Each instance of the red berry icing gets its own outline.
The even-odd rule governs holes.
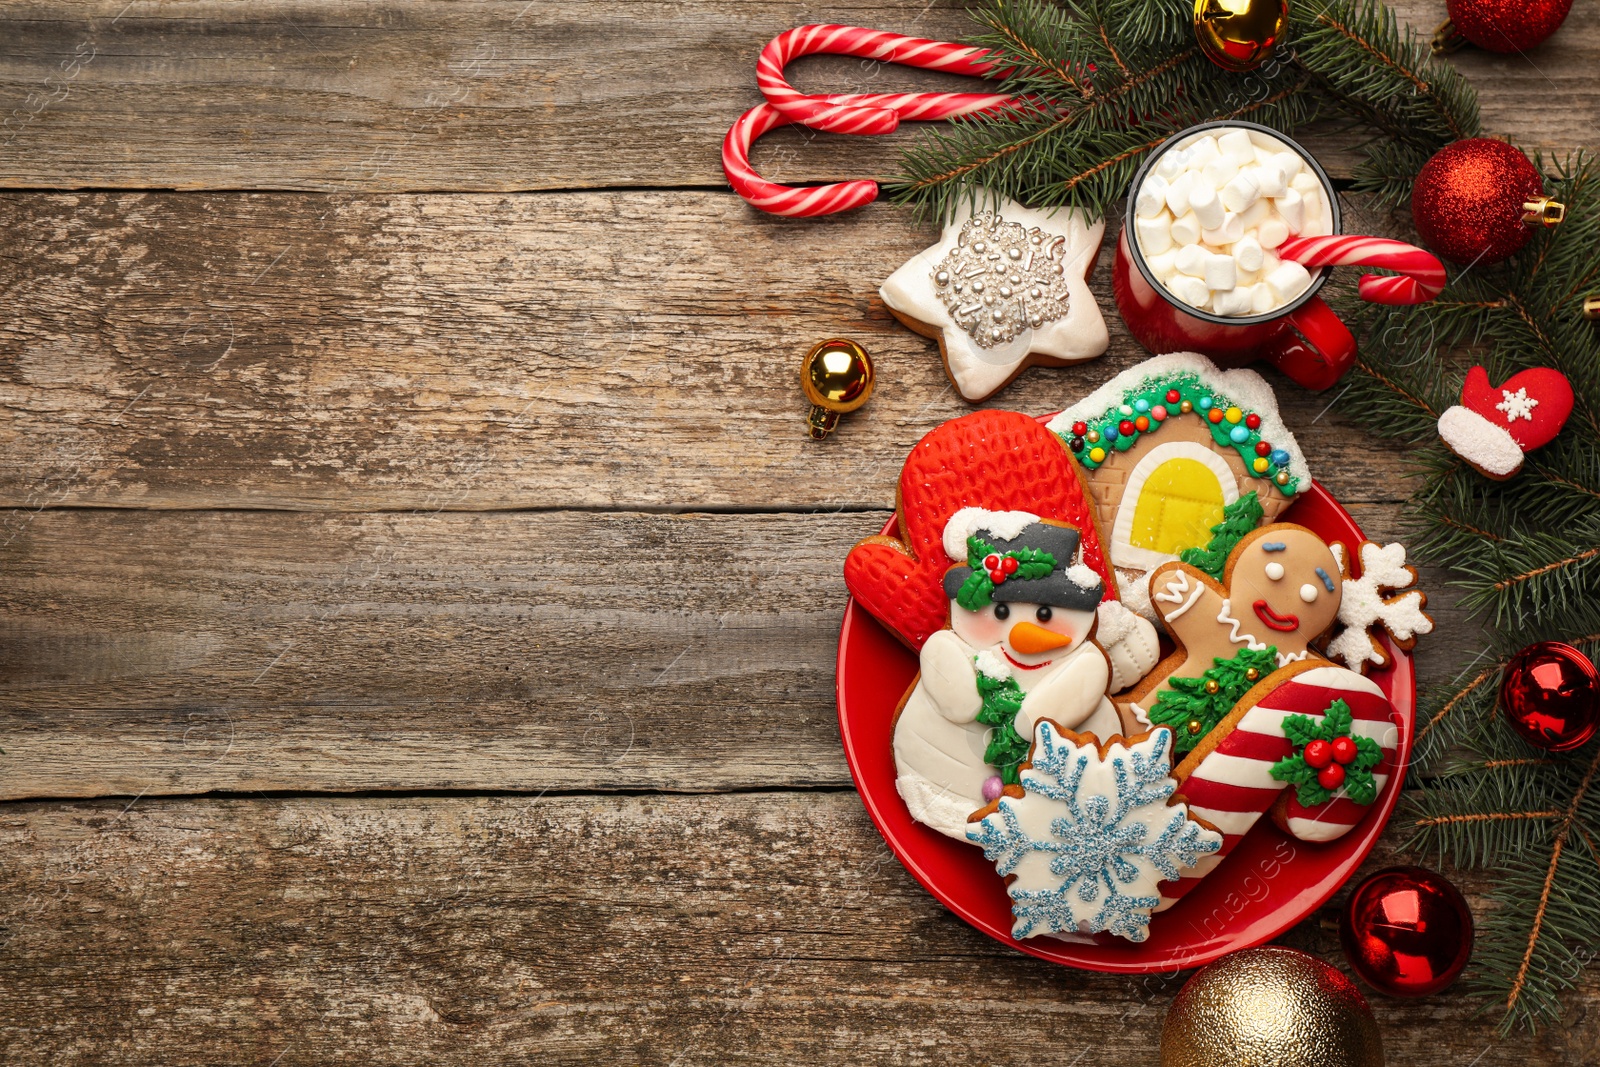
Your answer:
[[[1317,775],[1318,783],[1324,788],[1330,790],[1336,789],[1343,785],[1346,775],[1345,766],[1335,763],[1322,768]]]
[[[1335,739],[1331,745],[1333,760],[1338,764],[1347,765],[1353,762],[1358,754],[1358,747],[1351,737],[1343,736]]]
[[[1258,456],[1269,456],[1271,451],[1271,444],[1265,441],[1260,441],[1255,446],[1255,451]]]
[[[1245,416],[1245,424],[1248,429],[1253,430],[1258,430],[1262,422],[1261,418],[1258,414],[1250,413]]]
[[[1306,764],[1315,769],[1320,769],[1328,767],[1334,759],[1334,753],[1332,745],[1326,741],[1318,739],[1310,742],[1305,746],[1303,754]]]
[[[986,570],[993,571],[999,567],[1000,563],[1000,556],[992,554],[986,557],[984,564]]]
[[[1017,559],[1008,555],[1001,561],[1001,568],[1006,575],[1011,575],[1017,571],[1019,564]]]

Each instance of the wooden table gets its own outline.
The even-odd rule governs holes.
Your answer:
[[[928,344],[893,323],[875,287],[933,232],[888,206],[801,224],[756,214],[725,189],[716,151],[726,125],[753,102],[756,52],[782,28],[827,18],[942,37],[964,30],[955,4],[892,0],[850,8],[713,0],[673,3],[20,0],[0,12],[0,406],[1,575],[0,862],[0,1042],[6,1064],[906,1063],[1149,1064],[1177,979],[1100,977],[1045,965],[975,933],[947,914],[894,863],[855,798],[836,734],[831,680],[846,548],[885,520],[900,459],[922,432],[963,411]],[[1600,120],[1600,10],[1580,0],[1563,32],[1529,58],[1462,53],[1490,129],[1555,153],[1595,142]],[[1581,1064],[1600,1056],[1600,984],[1587,975],[1567,1028],[1502,1040],[1458,998],[1374,1002],[1394,1064]],[[1376,450],[1322,398],[1284,386],[1285,407],[1322,480],[1377,538],[1403,534],[1401,454]],[[794,368],[807,345],[834,333],[862,339],[881,362],[879,397],[825,444],[806,440]],[[762,143],[756,164],[780,180],[890,173],[905,136],[869,141],[783,132]],[[1113,347],[1096,365],[1030,373],[997,403],[1045,412],[1143,357],[1108,307]],[[1421,650],[1424,679],[1439,679],[1475,652],[1472,625],[1428,572],[1442,631]],[[849,60],[814,61],[798,74],[804,85],[839,89],[931,84],[927,77]],[[1331,906],[1284,939],[1337,961]],[[1348,140],[1311,139],[1335,175],[1349,176]],[[1402,17],[1428,27],[1442,16],[1438,0],[1405,0]]]

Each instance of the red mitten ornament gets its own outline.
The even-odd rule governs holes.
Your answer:
[[[949,622],[949,599],[943,588],[943,576],[956,561],[946,555],[942,536],[948,520],[963,507],[979,507],[995,511],[1025,511],[1081,530],[1082,562],[1102,575],[1107,601],[1116,599],[1116,582],[1104,554],[1077,465],[1060,438],[1037,420],[1015,412],[985,410],[947,422],[926,435],[915,447],[903,467],[897,494],[899,537],[875,536],[858,543],[847,556],[844,569],[847,588],[863,607],[915,651]]]
[[[1574,393],[1565,375],[1550,368],[1532,368],[1518,372],[1500,386],[1491,387],[1485,367],[1475,365],[1466,376],[1459,405],[1450,407],[1439,419],[1439,434],[1449,448],[1486,477],[1506,481],[1520,470],[1526,452],[1547,445],[1561,431],[1574,406]]]

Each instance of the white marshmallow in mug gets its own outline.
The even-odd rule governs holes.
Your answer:
[[[1204,278],[1207,262],[1212,255],[1199,244],[1189,244],[1177,249],[1174,256],[1174,264],[1177,270],[1188,277]]]
[[[1245,228],[1241,215],[1231,212],[1225,212],[1223,220],[1219,226],[1202,231],[1202,239],[1205,243],[1218,247],[1234,244],[1243,237]]]
[[[1220,198],[1225,207],[1230,211],[1243,212],[1255,204],[1261,195],[1260,185],[1253,169],[1239,173],[1222,188]]]
[[[1164,198],[1175,219],[1182,218],[1189,210],[1189,193],[1196,181],[1193,172],[1185,171],[1169,182]]]
[[[1215,189],[1220,189],[1235,177],[1240,171],[1238,162],[1230,156],[1222,156],[1207,163],[1199,173],[1201,183],[1208,185]]]
[[[1219,135],[1216,140],[1217,146],[1222,154],[1233,159],[1240,166],[1251,164],[1255,159],[1255,147],[1249,132],[1243,129],[1235,129]]]
[[[1203,280],[1179,273],[1175,275],[1167,287],[1171,293],[1184,303],[1196,308],[1204,306],[1210,300],[1211,292]]]
[[[1265,277],[1265,282],[1279,302],[1286,302],[1299,294],[1311,283],[1311,277],[1308,270],[1298,262],[1288,260],[1280,262],[1279,266]]]
[[[1202,137],[1187,147],[1188,158],[1185,165],[1192,171],[1203,171],[1206,165],[1217,159],[1222,155],[1217,142],[1213,136],[1207,135]]]
[[[1270,218],[1261,222],[1257,228],[1256,233],[1257,240],[1264,249],[1276,249],[1288,239],[1289,231],[1288,227],[1280,218]]]
[[[1248,315],[1254,311],[1254,286],[1239,286],[1230,290],[1213,293],[1211,308],[1217,315]]]
[[[1232,290],[1237,283],[1237,265],[1233,256],[1208,252],[1204,266],[1204,280],[1210,290]]]
[[[1203,229],[1215,229],[1223,223],[1225,209],[1214,187],[1203,181],[1190,189],[1188,199],[1189,207],[1196,217]]]
[[[1135,231],[1140,250],[1146,257],[1165,252],[1172,246],[1171,223],[1164,214],[1151,218],[1140,216],[1135,218]]]
[[[1136,215],[1145,218],[1156,218],[1166,209],[1165,198],[1169,183],[1158,174],[1151,174],[1146,179],[1136,196],[1135,205]]]
[[[1254,272],[1261,270],[1264,260],[1264,252],[1259,240],[1253,236],[1240,238],[1233,247],[1233,255],[1241,270]]]
[[[1202,228],[1192,210],[1176,220],[1171,224],[1170,237],[1173,242],[1180,245],[1193,245],[1199,242]]]
[[[1283,196],[1274,199],[1274,207],[1290,231],[1296,233],[1303,232],[1306,218],[1305,204],[1302,195],[1291,187]]]

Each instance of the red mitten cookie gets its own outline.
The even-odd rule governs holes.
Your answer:
[[[1190,813],[1224,833],[1223,849],[1177,881],[1162,884],[1163,908],[1186,894],[1220,862],[1269,811],[1282,828],[1300,841],[1325,842],[1342,836],[1362,819],[1393,776],[1398,733],[1394,709],[1380,687],[1354,671],[1313,659],[1283,667],[1254,687],[1173,773],[1179,782],[1177,793],[1189,804]]]
[[[954,561],[946,555],[943,537],[947,521],[962,508],[979,507],[995,511],[1022,511],[1068,525],[1082,532],[1082,562],[1103,576],[1106,600],[1116,599],[1116,587],[1075,462],[1059,437],[1036,420],[1016,412],[982,411],[945,423],[925,436],[914,448],[903,468],[897,491],[898,538],[883,536],[867,538],[852,549],[845,563],[846,586],[860,604],[913,650],[919,650],[931,634],[947,625],[950,610],[942,579]]]

